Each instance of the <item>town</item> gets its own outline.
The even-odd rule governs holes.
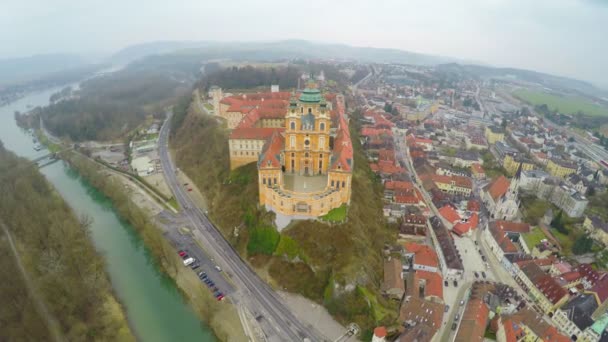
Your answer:
[[[607,154],[590,134],[584,136],[553,124],[526,104],[510,96],[510,88],[523,86],[513,81],[460,80],[441,87],[434,69],[396,65],[372,66],[370,77],[353,89],[361,108],[361,139],[371,168],[384,185],[384,216],[398,226],[399,244],[385,247],[383,295],[400,302],[399,327],[376,327],[374,341],[383,341],[386,335],[399,335],[401,341],[481,341],[489,337],[501,341],[598,341],[606,338],[605,328],[608,323],[608,275],[603,251],[607,242],[606,204],[589,198],[605,192],[608,181]]]

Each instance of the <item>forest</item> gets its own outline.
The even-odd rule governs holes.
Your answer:
[[[121,70],[92,78],[81,83],[79,90],[74,92],[69,98],[58,101],[44,108],[37,108],[35,113],[42,116],[47,129],[57,136],[66,137],[74,141],[97,140],[110,140],[122,138],[143,123],[147,116],[164,116],[164,108],[175,103],[178,97],[191,91],[191,87],[195,79],[199,76],[200,60],[171,55],[150,57],[133,63]]]
[[[67,205],[32,164],[6,150],[0,142],[0,245],[0,341],[47,341],[59,338],[71,341],[96,340],[135,340],[128,326],[124,315],[112,293],[103,258],[98,254],[89,238],[90,219],[83,217],[77,218]]]

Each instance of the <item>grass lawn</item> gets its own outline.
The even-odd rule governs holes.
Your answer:
[[[332,222],[341,222],[345,220],[347,212],[347,208],[346,205],[341,205],[340,207],[332,209],[325,215],[320,217],[321,220]]]
[[[369,304],[371,308],[372,314],[375,321],[378,322],[382,321],[384,317],[388,314],[387,310],[379,304],[375,294],[371,292],[367,289],[358,285],[357,289],[359,292],[366,300]]]
[[[608,116],[608,108],[597,105],[590,100],[576,96],[560,96],[539,91],[535,91],[524,89],[519,89],[513,92],[513,95],[518,98],[533,105],[540,105],[545,104],[552,110],[556,110],[563,113],[571,114],[575,114],[580,111],[588,115],[599,116]]]
[[[540,228],[534,228],[528,233],[522,234],[523,238],[530,250],[535,246],[539,244],[541,240],[546,239],[548,239],[547,238]]]
[[[168,202],[168,204],[172,206],[174,209],[178,210],[180,209],[179,206],[178,202],[176,201],[175,197],[172,197]]]
[[[571,255],[572,253],[572,246],[574,242],[574,238],[572,236],[571,237],[572,233],[571,231],[570,234],[564,234],[560,232],[553,228],[550,228],[550,231],[555,237],[559,242],[565,255]]]

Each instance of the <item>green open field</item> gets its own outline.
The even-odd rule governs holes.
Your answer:
[[[541,241],[542,240],[547,238],[540,228],[534,228],[528,233],[526,233],[522,234],[523,237],[528,247],[532,250],[532,248],[540,243]]]
[[[556,110],[562,113],[571,114],[575,114],[580,111],[588,115],[597,116],[608,116],[608,108],[597,105],[590,100],[576,96],[560,96],[532,90],[524,89],[518,89],[513,92],[514,96],[532,105],[540,105],[545,104],[552,110]]]

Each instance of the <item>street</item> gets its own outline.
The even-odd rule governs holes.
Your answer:
[[[183,209],[183,215],[194,229],[193,233],[195,238],[202,248],[209,253],[210,257],[215,259],[216,263],[223,269],[223,273],[229,277],[235,287],[235,291],[226,298],[237,304],[241,304],[245,306],[256,320],[263,331],[267,340],[272,341],[306,341],[327,341],[314,327],[304,325],[286,306],[275,292],[262,280],[255,273],[224,238],[199,207],[198,208],[178,181],[176,175],[178,171],[174,166],[168,151],[168,139],[170,128],[170,119],[173,114],[169,112],[159,134],[159,154],[166,181],[179,204]],[[191,249],[196,249],[193,244]]]

